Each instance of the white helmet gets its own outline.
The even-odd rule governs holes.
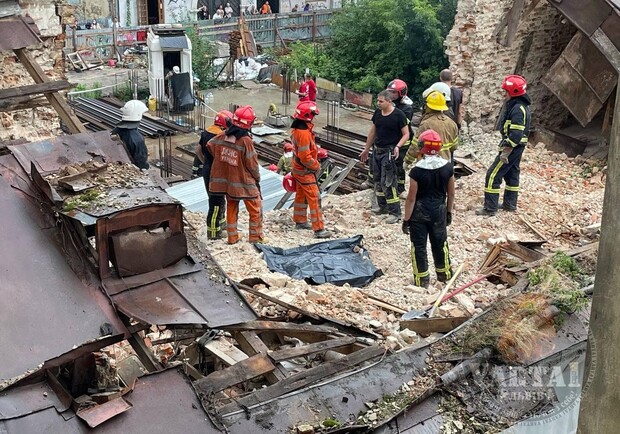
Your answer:
[[[441,82],[436,82],[423,92],[423,98],[426,99],[426,98],[431,92],[436,91],[442,93],[446,101],[450,101],[451,99],[451,91],[450,86],[445,83]]]
[[[148,110],[147,106],[141,101],[137,100],[129,100],[121,109],[122,117],[122,121],[137,122],[141,121],[143,113],[147,112]]]

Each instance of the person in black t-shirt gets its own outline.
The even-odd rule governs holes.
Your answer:
[[[463,98],[463,90],[452,86],[452,82],[453,74],[449,69],[445,69],[440,72],[440,80],[444,83],[450,87],[450,100],[448,105],[454,115],[454,119],[460,131],[464,113]]]
[[[374,188],[379,208],[376,213],[381,214],[390,213],[385,223],[392,224],[400,222],[401,213],[400,202],[397,189],[397,174],[396,161],[399,156],[400,148],[409,140],[409,133],[406,115],[400,110],[393,106],[390,91],[384,90],[378,94],[377,104],[378,108],[374,113],[372,119],[373,125],[369,132],[364,150],[360,154],[360,160],[366,163],[371,146],[374,146],[372,159]]]
[[[229,124],[232,120],[233,115],[230,111],[222,110],[216,114],[213,125],[209,126],[206,130],[202,132],[199,142],[196,149],[196,156],[204,165],[202,169],[202,175],[209,201],[209,208],[207,216],[207,235],[208,239],[219,239],[224,237],[220,235],[226,224],[225,216],[226,204],[226,196],[222,194],[216,194],[209,191],[209,186],[213,156],[209,151],[206,144],[213,138],[227,129]]]
[[[452,163],[438,156],[442,146],[442,139],[435,130],[427,130],[420,135],[418,145],[423,157],[409,173],[410,181],[410,186],[405,205],[405,212],[402,229],[405,234],[409,234],[412,246],[412,265],[414,276],[414,282],[417,286],[424,287],[430,285],[430,274],[428,270],[428,263],[426,246],[429,238],[438,281],[444,282],[452,278],[452,271],[447,240],[447,226],[451,224],[455,190],[454,170]]]

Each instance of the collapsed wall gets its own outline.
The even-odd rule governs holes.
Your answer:
[[[504,76],[515,73],[524,76],[528,82],[528,92],[533,101],[534,123],[549,126],[559,126],[570,113],[555,96],[542,84],[541,80],[569,42],[576,30],[559,12],[545,1],[534,0],[526,1],[524,11],[528,11],[530,5],[535,6],[527,16],[520,19],[512,44],[505,47],[507,29],[505,25],[497,32],[498,27],[513,6],[514,0],[459,0],[454,25],[445,42],[446,50],[455,79],[454,84],[465,88],[466,120],[478,123],[487,131],[493,127],[503,101],[501,82]]]
[[[51,0],[38,0],[31,2],[20,2],[20,7],[23,15],[29,14],[34,20],[41,34],[42,43],[26,48],[35,61],[39,64],[51,81],[65,79],[64,72],[64,63],[62,52],[64,45],[64,35],[61,24],[66,22],[66,17],[57,15],[57,5]],[[0,142],[9,140],[24,139],[31,141],[40,140],[60,134],[60,120],[55,110],[46,101],[45,105],[30,109],[4,112],[0,112]],[[19,61],[13,51],[0,51],[0,89],[5,89],[35,84],[34,80]]]

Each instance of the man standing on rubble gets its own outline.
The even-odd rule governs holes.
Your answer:
[[[426,98],[426,108],[419,127],[416,132],[417,137],[413,140],[416,142],[421,134],[428,130],[434,130],[443,138],[443,147],[439,155],[449,161],[452,161],[452,156],[458,144],[458,128],[455,122],[445,114],[448,108],[443,94],[437,91],[431,91]],[[411,146],[404,159],[403,169],[408,170],[418,158],[419,150],[418,146]]]
[[[460,131],[463,118],[464,114],[463,95],[463,90],[459,88],[452,86],[452,82],[453,74],[449,69],[445,69],[440,72],[440,81],[450,87],[450,95],[449,108],[454,115],[454,120],[456,123],[459,130]]]
[[[406,172],[403,168],[403,161],[411,143],[411,140],[414,136],[411,124],[414,112],[412,100],[407,96],[408,90],[408,86],[403,80],[395,79],[390,82],[387,88],[391,93],[393,101],[396,107],[405,113],[408,123],[409,136],[410,140],[405,143],[399,152],[399,156],[396,162],[396,166],[398,173],[398,183],[397,190],[399,195],[401,195],[405,192],[406,178]],[[405,198],[403,195],[401,198]]]
[[[321,168],[318,158],[318,152],[313,131],[313,118],[320,113],[315,101],[303,101],[298,103],[293,116],[293,121],[291,125],[291,135],[293,146],[292,175],[295,180],[296,188],[295,193],[293,218],[296,229],[313,229],[315,238],[328,238],[332,236],[331,232],[325,229],[320,204],[320,195],[317,176]],[[308,208],[310,208],[310,224],[307,217]]]
[[[379,208],[375,213],[382,214],[390,214],[386,221],[389,225],[400,221],[401,213],[400,200],[397,190],[398,176],[396,165],[401,147],[409,140],[409,132],[406,115],[392,104],[391,91],[385,90],[379,93],[377,99],[377,109],[374,113],[372,119],[373,124],[368,134],[364,150],[360,154],[360,160],[366,163],[371,146],[373,146],[373,159],[372,163],[373,171],[374,188]]]
[[[141,169],[149,169],[148,156],[148,151],[145,143],[144,138],[138,129],[139,125],[144,113],[148,111],[147,107],[143,102],[136,100],[129,100],[121,109],[121,121],[110,133],[118,135],[125,147],[132,161],[132,163]]]
[[[516,211],[519,188],[520,160],[527,144],[531,123],[530,99],[526,92],[526,80],[518,75],[509,75],[504,78],[501,86],[504,91],[505,105],[500,125],[502,137],[499,147],[499,151],[494,161],[488,169],[485,180],[484,197],[484,207],[476,211],[476,215],[492,216],[496,215],[499,206],[500,187],[503,179],[505,181],[504,198],[502,208],[506,211]]]
[[[225,131],[217,135],[207,143],[207,150],[214,156],[209,185],[210,192],[225,194],[227,203],[226,214],[228,244],[236,244],[240,239],[237,228],[239,201],[243,200],[249,215],[249,235],[248,239],[250,243],[264,242],[262,227],[262,204],[260,190],[260,177],[258,157],[253,144],[250,130],[256,118],[253,108],[249,106],[241,106],[234,113],[232,119],[232,125]]]
[[[195,152],[196,156],[203,165],[201,174],[203,179],[208,197],[209,205],[209,209],[207,217],[207,235],[208,239],[218,239],[222,238],[221,233],[225,223],[225,215],[226,199],[225,195],[211,192],[209,186],[213,161],[213,156],[207,147],[207,143],[230,126],[229,124],[232,120],[233,114],[225,109],[216,114],[213,125],[209,126],[206,130],[201,133],[200,139]]]
[[[438,281],[444,282],[452,278],[452,273],[447,240],[447,226],[451,224],[455,192],[455,185],[453,165],[448,160],[441,158],[439,154],[442,148],[442,141],[440,136],[435,130],[427,130],[419,136],[418,148],[423,157],[409,173],[410,185],[405,205],[405,212],[402,228],[403,232],[410,235],[411,245],[411,259],[415,286],[426,287],[430,284],[430,274],[428,270],[427,243],[429,238]]]

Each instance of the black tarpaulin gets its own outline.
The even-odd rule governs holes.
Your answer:
[[[160,45],[162,49],[188,49],[187,37],[185,35],[181,36],[165,36],[167,37],[160,36]]]
[[[311,284],[320,284],[328,282],[337,285],[348,283],[352,286],[362,287],[383,274],[381,270],[377,269],[371,261],[368,252],[362,248],[363,235],[359,235],[351,238],[334,240],[288,249],[284,249],[261,244],[255,246],[264,253],[264,258],[270,270],[288,275],[296,279],[303,280]]]
[[[191,79],[190,74],[186,72],[186,73],[173,74],[170,79],[171,81],[172,92],[174,99],[174,111],[191,111],[194,107],[194,99],[191,93],[191,85],[190,81]]]

